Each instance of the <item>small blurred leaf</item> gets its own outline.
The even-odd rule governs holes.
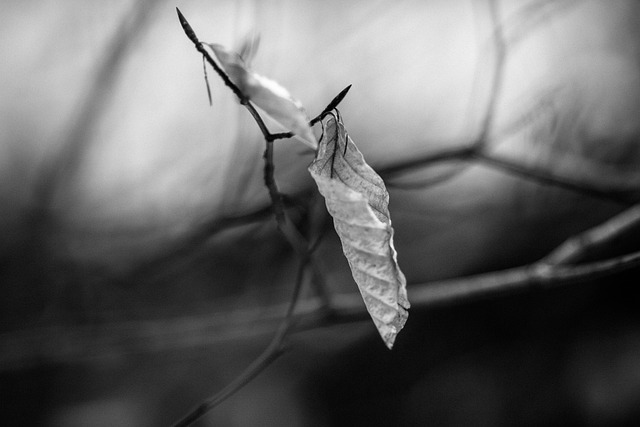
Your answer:
[[[366,306],[387,348],[392,348],[395,338],[407,320],[409,304],[407,297],[405,277],[397,264],[397,254],[393,245],[393,234],[388,207],[389,195],[381,178],[365,161],[362,155],[347,134],[343,124],[331,115],[325,124],[325,134],[320,142],[317,156],[310,166],[309,170],[326,202],[327,208],[334,220],[334,225],[342,243],[343,250]]]
[[[244,96],[295,135],[303,142],[312,148],[317,149],[317,142],[309,125],[309,119],[300,102],[292,97],[288,91],[277,82],[251,71],[240,54],[229,50],[218,44],[208,44],[214,53],[229,77],[238,87]]]
[[[244,61],[246,65],[250,67],[254,57],[255,57],[259,48],[260,42],[260,36],[255,33],[251,33],[245,37],[237,50],[240,56]]]

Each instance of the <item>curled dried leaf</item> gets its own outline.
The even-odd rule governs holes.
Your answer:
[[[346,132],[342,123],[333,115],[329,115],[325,123],[325,133],[319,144],[317,156],[310,166],[309,170],[326,202],[327,208],[333,218],[336,231],[340,238],[343,250],[366,306],[385,344],[391,349],[397,335],[406,322],[410,305],[407,298],[406,280],[397,262],[397,255],[393,243],[393,232],[388,207],[389,195],[381,178],[365,161],[362,155]]]
[[[271,117],[290,131],[302,141],[313,149],[317,149],[317,142],[309,124],[309,119],[301,103],[290,95],[289,91],[273,80],[253,72],[240,54],[229,50],[218,44],[208,44],[233,83],[239,88],[243,95]]]

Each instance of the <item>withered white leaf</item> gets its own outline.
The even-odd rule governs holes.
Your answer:
[[[317,149],[317,141],[309,125],[309,118],[301,103],[292,97],[286,89],[275,81],[254,72],[250,69],[240,54],[227,49],[223,46],[218,44],[208,44],[232,82],[236,84],[242,93],[247,98],[271,117],[290,131],[302,141],[313,149]]]
[[[367,308],[387,348],[392,348],[395,338],[406,322],[410,305],[407,298],[406,280],[397,262],[397,255],[393,243],[393,234],[388,207],[389,195],[381,178],[365,161],[362,155],[346,132],[344,125],[332,115],[325,121],[324,135],[320,141],[316,158],[309,167],[309,171],[316,182],[321,194],[325,197],[327,208],[334,220],[334,225],[342,243],[342,248]]]

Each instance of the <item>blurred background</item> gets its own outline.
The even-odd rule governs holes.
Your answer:
[[[208,72],[214,105],[208,105],[201,59],[181,29],[174,8],[178,5],[201,40],[238,48],[248,34],[261,35],[253,69],[285,85],[313,117],[346,85],[354,85],[339,108],[351,138],[388,184],[399,264],[407,276],[409,295],[440,281],[525,265],[537,261],[568,238],[605,221],[640,201],[640,3],[631,0],[227,1],[8,1],[4,1],[0,41],[0,402],[2,425],[57,426],[168,426],[196,404],[231,381],[268,344],[295,283],[296,256],[276,230],[262,176],[264,142],[256,125],[214,73]],[[202,426],[620,425],[640,422],[640,317],[635,289],[640,272],[637,268],[551,290],[537,288],[518,294],[424,308],[416,303],[393,351],[387,351],[366,316],[293,334],[287,353],[263,374],[196,424]],[[288,214],[306,232],[318,229],[323,237],[315,258],[326,291],[335,297],[358,294],[339,244],[306,169],[314,154],[293,139],[276,143],[276,179],[287,198]],[[596,252],[599,259],[639,250],[640,226]],[[312,301],[318,291],[306,286],[301,298]],[[468,155],[467,147],[481,149],[485,157]]]

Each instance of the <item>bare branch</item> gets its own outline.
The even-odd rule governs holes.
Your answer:
[[[146,352],[161,352],[216,345],[233,340],[250,338],[269,333],[280,320],[285,307],[277,305],[272,307],[168,319],[109,323],[71,327],[51,326],[7,333],[0,335],[0,370],[29,366],[41,363],[74,362]],[[533,264],[512,269],[463,278],[411,285],[409,289],[414,310],[468,302],[473,300],[535,289],[556,287],[582,283],[630,269],[640,267],[640,251],[575,265],[570,264],[603,247],[640,226],[640,204],[603,223],[569,239],[546,257]],[[367,321],[368,314],[358,294],[332,295],[330,309],[322,298],[309,298],[298,303],[290,321],[292,331],[300,332],[336,324]]]
[[[574,263],[579,262],[597,252],[602,252],[630,233],[640,231],[640,203],[617,215],[611,219],[585,232],[566,241],[547,256],[541,261],[549,265],[554,265]]]
[[[466,278],[450,280],[411,287],[412,307],[429,307],[466,302],[482,298],[492,297],[539,288],[549,288],[579,283],[607,276],[640,266],[640,251],[600,261],[573,266],[551,266],[545,263],[536,263],[528,266]]]
[[[427,167],[434,164],[455,160],[467,160],[471,159],[477,150],[474,145],[468,145],[466,146],[456,147],[440,150],[436,152],[428,154],[422,157],[414,158],[394,164],[377,168],[376,170],[384,180],[391,179],[400,174],[408,172],[420,168]]]
[[[481,146],[485,146],[493,125],[497,104],[500,98],[502,92],[507,51],[507,46],[503,32],[503,27],[500,17],[498,0],[489,0],[489,10],[494,29],[492,38],[494,46],[494,70],[492,78],[492,84],[485,115],[480,132],[477,138],[476,145]]]
[[[234,380],[221,390],[210,398],[204,401],[180,420],[174,424],[174,427],[185,427],[190,425],[203,416],[243,387],[263,371],[284,352],[284,342],[287,335],[293,324],[293,313],[298,300],[304,279],[305,267],[308,261],[308,257],[304,257],[300,262],[298,270],[293,294],[285,316],[274,337],[270,343],[260,355],[238,376]]]

